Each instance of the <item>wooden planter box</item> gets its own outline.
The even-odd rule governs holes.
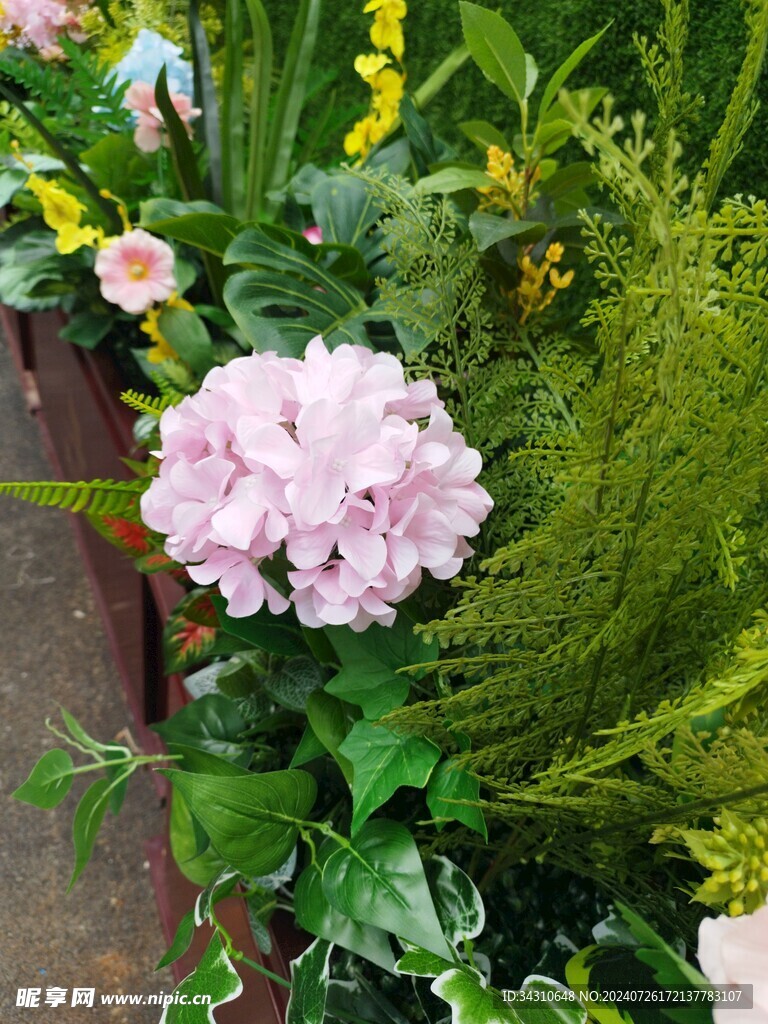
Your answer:
[[[123,386],[114,362],[103,352],[86,350],[57,337],[65,318],[60,312],[21,314],[0,305],[0,317],[20,378],[29,410],[37,420],[57,480],[128,479],[132,476],[120,459],[132,453],[134,413],[118,399]],[[184,591],[173,580],[163,575],[141,576],[124,556],[78,516],[70,518],[133,718],[138,742],[146,752],[162,752],[163,742],[147,726],[172,714],[190,700],[179,676],[166,677],[162,663],[162,630],[165,619]],[[170,853],[167,836],[157,836],[146,847],[164,933],[169,944],[183,915],[192,908],[199,890],[180,873]],[[300,953],[306,944],[288,916],[275,920],[272,955],[264,957],[254,944],[242,900],[228,900],[219,906],[221,920],[244,955],[287,978],[287,962]],[[239,999],[216,1010],[218,1024],[282,1024],[288,992],[246,966],[241,968],[244,990]],[[210,936],[198,928],[192,948],[173,966],[177,981],[189,974],[201,957]],[[156,775],[160,797],[167,797],[167,780]]]

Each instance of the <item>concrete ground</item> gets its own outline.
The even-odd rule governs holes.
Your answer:
[[[73,862],[71,823],[77,798],[72,793],[56,810],[40,810],[10,798],[42,753],[61,743],[45,729],[44,720],[63,705],[98,739],[109,740],[130,723],[121,687],[65,513],[0,498],[0,796],[2,809],[0,841],[0,1019],[6,1024],[35,1021],[45,1024],[156,1024],[161,1015],[156,1006],[107,1007],[100,1004],[100,994],[171,992],[173,985],[169,970],[155,975],[152,969],[165,950],[143,847],[144,841],[162,830],[163,815],[153,786],[145,772],[134,776],[120,817],[107,816],[91,862],[70,895],[65,894]],[[51,478],[35,421],[25,410],[15,370],[3,341],[0,345],[0,480]],[[70,1006],[74,987],[96,989],[94,1008]],[[38,1008],[16,1006],[19,988],[41,989]],[[46,988],[67,989],[65,1005],[46,1005]],[[73,792],[78,795],[95,776],[78,779]]]

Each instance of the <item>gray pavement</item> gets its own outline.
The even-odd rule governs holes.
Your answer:
[[[162,831],[163,813],[148,775],[135,775],[120,817],[107,816],[91,862],[70,895],[65,893],[73,862],[71,823],[76,801],[72,794],[56,810],[42,811],[9,798],[44,750],[60,744],[43,726],[61,703],[98,739],[109,740],[130,723],[122,691],[65,512],[41,509],[0,497],[0,795],[2,811],[0,841],[0,1022],[55,1024],[156,1024],[161,1014],[157,1007],[70,1007],[72,988],[95,988],[97,1005],[101,994],[169,992],[174,986],[169,972],[152,973],[164,947],[143,847],[145,839]],[[36,425],[24,408],[19,383],[4,342],[0,340],[0,480],[51,478]],[[40,1007],[16,1007],[18,988],[41,988]],[[46,987],[67,989],[67,1005],[45,1005]],[[80,777],[73,792],[81,793],[88,782]]]

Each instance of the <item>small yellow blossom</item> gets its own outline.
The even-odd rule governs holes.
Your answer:
[[[520,324],[524,324],[531,314],[541,312],[551,304],[557,292],[566,289],[574,279],[574,271],[571,269],[562,274],[552,265],[561,261],[564,254],[564,245],[556,242],[548,245],[543,262],[539,265],[535,264],[528,253],[523,253],[517,261],[521,276],[514,294],[518,308]]]
[[[194,307],[175,292],[164,303],[148,310],[145,320],[140,324],[140,330],[148,335],[153,344],[146,352],[149,363],[158,364],[170,359],[180,359],[179,355],[171,346],[161,332],[159,326],[159,319],[165,308],[175,308],[193,311]]]
[[[70,222],[62,225],[57,232],[56,247],[58,252],[64,255],[72,253],[84,245],[94,248],[101,248],[100,244],[104,237],[103,229],[87,225],[83,226]]]
[[[356,57],[354,64],[354,69],[363,79],[367,80],[382,70],[386,65],[390,63],[390,58],[381,52],[376,54],[361,54]]]
[[[33,173],[29,177],[25,186],[34,194],[42,206],[43,218],[46,224],[56,231],[66,225],[73,224],[77,226],[86,207],[73,196],[60,187],[55,180],[48,181]]]
[[[404,0],[371,0],[364,9],[364,13],[375,11],[374,22],[370,31],[370,39],[379,50],[389,49],[400,63],[404,52],[404,38],[401,22],[407,14],[407,6]]]
[[[480,211],[493,207],[511,210],[518,220],[522,217],[526,208],[536,197],[535,186],[540,177],[540,168],[537,166],[531,175],[527,175],[525,170],[516,171],[512,154],[504,151],[494,144],[487,149],[487,159],[486,172],[492,183],[477,190],[482,196],[479,206]]]

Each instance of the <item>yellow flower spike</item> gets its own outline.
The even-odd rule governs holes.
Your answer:
[[[382,53],[376,54],[361,54],[356,57],[354,63],[354,69],[364,80],[368,80],[382,70],[385,66],[391,62],[389,57]]]

